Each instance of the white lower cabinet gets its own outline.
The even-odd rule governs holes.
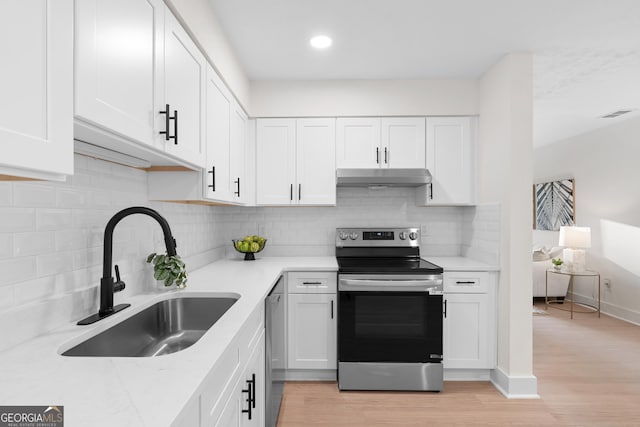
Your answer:
[[[246,369],[240,379],[235,385],[215,424],[216,427],[247,427],[251,426],[264,427],[265,378],[264,341],[264,333],[250,358]]]
[[[493,369],[496,365],[496,346],[495,289],[493,276],[486,272],[444,272],[444,297],[446,313],[443,325],[443,357],[444,369]]]
[[[336,272],[293,272],[288,274],[287,282],[288,292],[287,300],[288,324],[287,344],[288,352],[287,370],[335,370],[337,366],[336,344],[337,340],[337,311]]]
[[[171,425],[177,427],[217,426],[222,427],[263,427],[265,414],[265,351],[264,306],[260,305],[249,317],[243,328],[218,359],[199,387],[199,392],[194,395]]]

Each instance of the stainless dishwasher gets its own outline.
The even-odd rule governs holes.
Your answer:
[[[283,395],[285,368],[285,307],[284,278],[281,276],[265,300],[265,327],[266,331],[265,348],[265,423],[266,427],[275,427],[277,422],[281,403]]]

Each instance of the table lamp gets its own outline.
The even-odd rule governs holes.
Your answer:
[[[581,272],[585,270],[586,253],[584,249],[591,247],[591,232],[590,227],[566,226],[561,226],[559,236],[559,246],[566,247],[563,251],[563,259],[568,270],[574,272]]]

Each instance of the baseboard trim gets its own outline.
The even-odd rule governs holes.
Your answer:
[[[632,324],[640,326],[640,312],[603,301],[601,301],[601,312],[607,315]],[[578,304],[582,303],[597,306],[597,300],[592,297],[573,292],[573,297]],[[567,295],[571,297],[571,294]]]
[[[285,370],[285,381],[337,381],[337,370],[312,370],[290,369]]]
[[[510,399],[539,399],[540,397],[537,390],[537,377],[533,376],[510,376],[503,372],[500,368],[496,368],[491,373],[491,381],[496,388],[506,397]]]
[[[491,381],[491,369],[458,369],[444,368],[444,381]]]

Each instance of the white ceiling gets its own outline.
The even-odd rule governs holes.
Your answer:
[[[534,59],[534,145],[546,144],[640,114],[640,0],[211,0],[230,42],[251,80],[397,79],[477,78],[508,52],[533,52]],[[324,52],[310,49],[308,42],[312,36],[322,33],[333,37],[333,46]],[[629,108],[635,111],[616,119],[599,119],[603,115],[616,110]]]

